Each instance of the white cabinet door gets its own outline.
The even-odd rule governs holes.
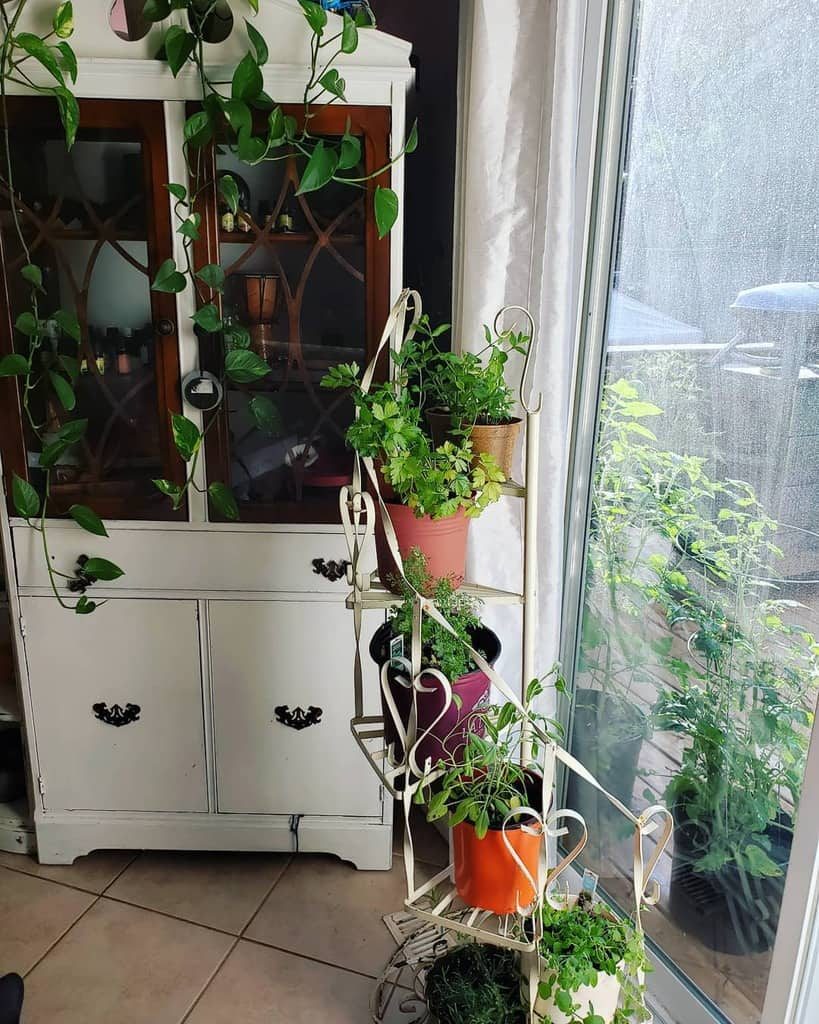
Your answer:
[[[216,601],[209,604],[218,806],[221,812],[374,816],[382,814],[378,781],[352,737],[348,723],[354,714],[353,664],[354,644],[352,615],[341,602],[292,601],[270,602]],[[364,649],[366,712],[378,713],[377,678],[365,646],[384,613],[365,613]],[[320,709],[320,721],[299,729],[281,722],[299,709],[306,714],[310,708]]]
[[[45,809],[57,810],[202,811],[208,810],[199,635],[195,601],[112,599],[90,616],[78,616],[61,609],[52,598],[24,598],[21,605],[26,627],[26,651]]]

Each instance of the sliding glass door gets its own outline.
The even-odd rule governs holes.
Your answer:
[[[576,441],[565,662],[573,671],[572,750],[608,788],[637,812],[657,802],[670,807],[677,822],[672,845],[660,863],[661,898],[646,926],[664,971],[701,1017],[680,1010],[679,1020],[727,1019],[735,1024],[757,1024],[762,1018],[777,930],[802,926],[780,916],[801,802],[819,797],[819,781],[805,778],[819,676],[819,50],[819,7],[814,0],[644,0],[611,6],[622,17],[609,41],[608,88],[589,267],[587,325]],[[630,838],[585,784],[570,782],[567,803],[584,813],[592,836],[584,858],[608,896],[628,909],[632,858]]]

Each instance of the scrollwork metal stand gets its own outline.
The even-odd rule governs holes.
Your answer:
[[[427,688],[423,680],[434,670],[421,668],[421,626],[425,615],[455,636],[455,632],[430,599],[414,590],[404,574],[399,548],[371,459],[356,459],[352,486],[341,489],[340,508],[349,550],[348,583],[353,587],[347,603],[354,616],[356,651],[354,672],[356,713],[350,725],[359,747],[388,793],[396,800],[404,815],[403,857],[407,884],[406,911],[390,918],[402,941],[381,977],[372,1002],[372,1021],[379,1024],[396,998],[412,1024],[421,1024],[429,1018],[422,998],[426,970],[445,949],[468,938],[518,951],[529,1001],[529,1021],[536,1024],[535,1004],[539,976],[538,947],[542,904],[565,907],[565,898],[557,899],[556,881],[582,851],[587,835],[585,821],[571,809],[545,810],[557,806],[556,771],[559,762],[593,786],[629,820],[634,830],[634,925],[642,935],[641,913],[643,906],[657,901],[658,889],[651,875],[671,835],[672,819],[664,807],[650,807],[638,818],[594,779],[584,766],[561,748],[528,715],[523,700],[476,650],[467,645],[471,660],[484,672],[505,701],[510,701],[527,720],[521,747],[521,764],[531,764],[532,738],[538,737],[539,765],[543,777],[542,814],[531,811],[543,835],[537,879],[531,876],[504,835],[507,847],[535,891],[535,901],[515,914],[501,916],[463,904],[456,891],[452,865],[419,884],[416,877],[410,808],[421,783],[432,784],[439,775],[429,762],[418,763],[421,749],[432,728],[418,729],[418,698]],[[384,608],[398,601],[377,579],[361,570],[361,559],[373,535],[378,514],[386,541],[406,588],[415,593],[411,651],[404,667],[404,682],[412,691],[412,706],[407,720],[399,712],[390,688],[388,663],[381,668],[382,703],[398,743],[387,743],[384,716],[363,715],[363,689],[360,646],[363,611],[367,608]],[[526,416],[524,481],[505,485],[504,494],[524,500],[523,587],[516,599],[523,607],[522,644],[523,687],[536,676],[535,651],[537,596],[537,495],[539,419],[542,400],[533,401],[528,393],[536,334],[532,316],[520,306],[503,309],[494,320],[497,331],[508,313],[522,314],[527,320],[532,335],[521,380],[520,401]],[[412,335],[422,313],[419,294],[405,290],[393,308],[378,349],[361,382],[365,391],[371,384],[380,354],[391,343],[395,351]],[[578,820],[582,838],[559,862],[554,857],[555,839],[566,835],[564,819]],[[436,682],[444,689],[446,713],[453,699],[450,681],[436,671]],[[477,587],[483,600],[509,600],[510,594]],[[646,856],[644,839],[651,834],[654,847]]]

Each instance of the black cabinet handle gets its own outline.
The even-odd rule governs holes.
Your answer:
[[[313,572],[333,582],[346,578],[348,567],[352,564],[347,560],[327,560],[320,558],[312,559]]]
[[[119,704],[115,704],[109,708],[105,702],[99,702],[92,705],[92,709],[96,718],[105,723],[116,727],[120,727],[130,724],[140,719],[141,706],[128,702],[123,709]]]
[[[274,708],[277,721],[284,725],[300,731],[309,727],[320,723],[323,713],[323,709],[310,705],[307,710],[297,707],[291,710],[288,706],[284,705]]]
[[[161,318],[154,324],[155,331],[159,336],[166,337],[170,336],[176,333],[176,326],[173,321],[168,318]]]

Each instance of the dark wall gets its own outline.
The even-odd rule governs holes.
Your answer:
[[[412,42],[417,88],[410,98],[410,119],[418,117],[420,138],[418,149],[406,161],[406,202],[404,283],[419,290],[433,323],[450,322],[452,314],[452,276],[457,100],[459,0],[371,0],[379,29]]]

